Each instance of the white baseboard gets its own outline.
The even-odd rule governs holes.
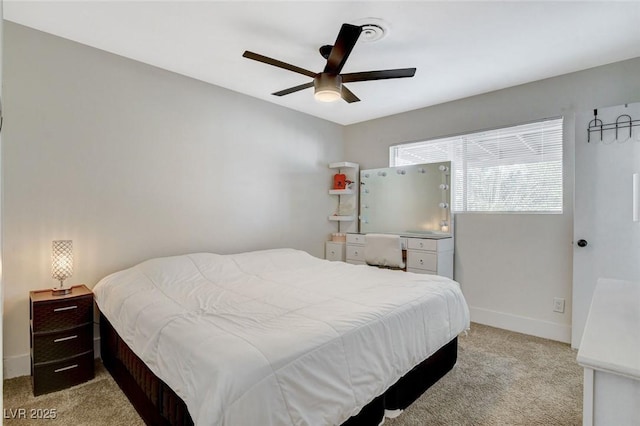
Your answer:
[[[21,376],[30,375],[30,354],[28,353],[23,355],[4,357],[3,360],[3,379],[8,379]]]
[[[31,359],[29,353],[21,355],[7,357],[3,358],[3,379],[8,379],[16,377],[30,375],[31,373]],[[94,337],[94,356],[96,359],[100,358],[100,337]]]
[[[567,343],[571,343],[571,326],[542,320],[474,307],[470,307],[470,311],[471,321],[477,323],[491,326],[512,331]]]

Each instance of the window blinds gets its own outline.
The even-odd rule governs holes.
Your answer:
[[[390,166],[397,166],[448,161],[452,161],[453,207],[456,211],[500,212],[537,212],[562,213],[562,160],[563,118],[557,118],[504,128],[478,132],[414,143],[392,146],[390,152]]]

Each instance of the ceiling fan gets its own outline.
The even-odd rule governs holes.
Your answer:
[[[327,60],[324,71],[317,73],[274,59],[249,51],[243,52],[243,57],[295,72],[313,78],[314,81],[272,93],[276,96],[282,96],[312,87],[315,87],[315,98],[320,101],[329,102],[335,101],[341,98],[350,103],[357,102],[361,100],[342,84],[363,81],[412,77],[415,75],[416,68],[409,68],[359,72],[342,74],[340,73],[356,43],[362,31],[362,27],[344,23],[333,46],[327,44],[319,48],[320,54]]]

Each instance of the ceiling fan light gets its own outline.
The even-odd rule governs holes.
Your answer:
[[[328,90],[316,90],[315,94],[314,95],[315,99],[321,102],[333,102],[339,100],[341,97],[341,93],[334,90],[335,89],[332,89]]]
[[[342,80],[340,75],[333,75],[322,73],[314,78],[314,87],[315,91],[314,94],[315,99],[322,102],[334,102],[342,98],[341,92]]]

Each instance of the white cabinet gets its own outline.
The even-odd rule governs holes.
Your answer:
[[[354,264],[365,264],[364,251],[365,236],[360,234],[354,234],[348,233],[346,236],[346,262]]]
[[[430,239],[424,238],[407,238],[407,271],[410,272],[432,274],[443,276],[453,279],[453,238]]]
[[[327,241],[325,244],[325,259],[332,261],[345,261],[345,249],[346,245],[344,242],[340,242]]]
[[[577,357],[578,364],[584,367],[583,426],[640,426],[640,350],[640,311],[638,307],[640,300],[640,282],[600,278],[595,288]]]
[[[406,250],[406,263],[407,271],[417,273],[438,275],[453,278],[453,257],[454,243],[452,237],[423,238],[419,238],[408,236],[401,236],[400,240],[403,250]],[[347,263],[358,264],[366,264],[364,256],[364,248],[366,235],[354,233],[347,233],[346,238],[346,259]]]

